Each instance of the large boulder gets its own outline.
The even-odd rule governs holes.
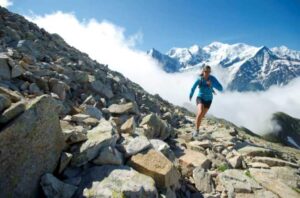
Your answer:
[[[151,149],[144,153],[140,153],[136,155],[132,156],[128,163],[129,165],[139,172],[152,177],[157,185],[158,186],[162,188],[173,187],[178,187],[179,183],[180,174],[179,173],[171,161],[170,161],[161,153],[152,149]]]
[[[168,138],[172,133],[173,131],[172,127],[163,120],[159,118],[156,114],[151,113],[143,118],[140,124],[140,127],[144,128],[145,132],[145,134],[144,135],[150,139],[154,138],[164,140]]]
[[[106,119],[101,119],[99,124],[95,127],[89,131],[87,133],[87,139],[73,155],[73,157],[71,163],[74,166],[80,166],[85,164],[89,161],[97,157],[101,149],[110,145],[115,145],[116,142],[118,138],[118,135],[116,130],[110,122],[105,120]]]
[[[0,197],[38,197],[38,192],[39,180],[42,175],[47,172],[53,172],[57,166],[62,150],[64,147],[64,138],[62,133],[58,116],[56,112],[56,106],[54,101],[49,97],[44,95],[33,100],[27,107],[26,111],[8,124],[0,133],[0,178],[6,178],[0,180]]]
[[[76,197],[121,197],[134,198],[138,197],[143,198],[158,198],[158,193],[155,184],[154,180],[150,177],[139,173],[133,169],[127,166],[122,166],[104,165],[102,166],[95,166],[86,170],[82,175],[82,178]]]

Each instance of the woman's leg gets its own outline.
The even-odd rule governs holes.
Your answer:
[[[197,108],[198,110],[196,118],[196,124],[195,122],[196,126],[196,130],[198,131],[201,123],[202,115],[204,111],[204,107],[202,103],[198,103]]]

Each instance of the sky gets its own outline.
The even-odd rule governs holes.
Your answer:
[[[0,0],[0,5],[5,5],[10,10],[18,13],[51,33],[58,33],[67,43],[88,54],[91,58],[96,60],[100,63],[107,64],[110,69],[120,72],[129,79],[137,83],[150,93],[159,95],[174,104],[186,107],[196,112],[195,97],[190,102],[188,98],[191,88],[199,73],[194,71],[172,74],[164,72],[158,62],[146,54],[145,50],[154,47],[163,51],[175,46],[186,46],[196,43],[204,45],[213,41],[243,42],[250,44],[273,46],[283,44],[293,49],[299,48],[299,38],[294,35],[299,31],[299,26],[295,20],[299,17],[296,12],[299,1],[290,1],[285,5],[280,5],[278,1],[261,1],[260,6],[256,11],[252,10],[255,5],[249,6],[248,11],[237,11],[235,6],[225,5],[221,8],[222,0],[210,5],[210,10],[200,8],[209,5],[209,1],[184,1],[174,0],[172,5],[163,0],[160,2],[153,0],[151,5],[144,4],[140,1],[126,0],[127,4],[120,2],[117,6],[115,1],[88,1],[62,0],[58,2],[43,0],[38,1],[24,0],[7,1]],[[281,111],[300,119],[300,76],[285,86],[281,87],[274,86],[263,92],[250,92],[244,93],[226,91],[222,93],[218,92],[213,101],[209,114],[228,120],[239,126],[243,126],[259,134],[274,131],[279,127],[271,121],[272,113]],[[270,9],[277,13],[273,17],[274,22],[268,25],[261,21],[270,21],[271,13],[265,14]],[[253,31],[245,31],[241,26],[246,24],[253,27]],[[222,71],[214,69],[212,74],[219,78]],[[253,19],[253,13],[260,15],[261,20]],[[275,31],[265,36],[267,28]],[[276,36],[276,34],[286,34],[291,36]],[[209,20],[204,19],[198,16],[206,16]],[[256,33],[257,37],[250,39]],[[223,17],[225,12],[230,14]],[[272,3],[271,8],[266,5]],[[227,25],[222,23],[227,20]],[[232,28],[239,25],[240,28]],[[240,4],[241,8],[246,6]],[[279,16],[278,11],[282,11]],[[230,26],[231,30],[227,31]],[[233,1],[225,1],[229,3]]]
[[[259,46],[265,45],[271,47],[284,45],[292,49],[300,51],[300,0],[220,0],[151,0],[149,1],[143,0],[41,0],[13,0],[9,9],[20,14],[25,15],[33,14],[38,15],[50,14],[59,10],[63,12],[74,13],[80,22],[93,18],[99,21],[105,20],[124,28],[126,36],[138,33],[142,39],[137,43],[136,48],[145,51],[154,48],[166,53],[171,47],[188,47],[194,44],[203,46],[215,41],[233,44],[238,42],[245,43],[250,45]]]

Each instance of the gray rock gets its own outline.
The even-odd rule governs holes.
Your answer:
[[[17,102],[21,100],[22,98],[22,96],[17,92],[16,91],[12,91],[3,87],[0,87],[0,94],[4,94],[8,96],[9,96],[9,97],[12,102]]]
[[[94,81],[90,83],[91,85],[92,90],[101,95],[102,96],[103,96],[109,99],[113,97],[114,95],[112,91],[111,86],[103,84],[101,81],[97,80],[95,81]]]
[[[101,119],[99,125],[88,131],[87,136],[87,141],[82,144],[79,149],[73,154],[73,158],[72,159],[71,164],[75,166],[80,166],[85,164],[96,157],[101,149],[110,145],[115,145],[116,142],[118,138],[117,132],[116,130],[110,122],[105,120],[106,119]]]
[[[174,161],[175,159],[175,155],[172,150],[171,150],[169,145],[163,141],[159,139],[151,139],[150,141],[151,145],[155,150],[160,152],[166,156],[169,160]]]
[[[30,84],[29,88],[29,92],[32,94],[38,95],[43,93],[42,92],[39,87],[38,87],[36,83],[31,83],[33,84]]]
[[[217,184],[220,185],[218,188],[225,189],[228,193],[228,197],[235,197],[236,192],[237,193],[252,193],[257,190],[261,190],[262,188],[255,180],[249,177],[242,171],[234,169],[228,169],[218,175],[217,179]]]
[[[26,107],[24,102],[23,101],[19,101],[21,102],[14,103],[0,115],[0,124],[4,124],[8,122],[23,112],[24,112]]]
[[[58,174],[61,174],[67,166],[71,160],[72,156],[72,154],[71,153],[63,152],[62,153],[60,159],[59,168],[58,172],[60,173]]]
[[[121,128],[120,128],[122,133],[126,133],[133,134],[135,130],[136,126],[136,124],[134,118],[135,117],[130,117],[132,118],[129,118],[126,122],[122,124]]]
[[[171,134],[173,131],[172,127],[169,125],[163,120],[162,120],[156,115],[152,113],[143,118],[140,124],[140,127],[144,128],[145,132],[145,136],[151,139],[155,138],[156,139],[160,139],[164,140],[168,138]]]
[[[56,79],[52,78],[49,81],[49,83],[50,91],[58,95],[61,100],[65,100],[66,96],[66,91],[68,91],[70,89],[68,85],[65,83]]]
[[[102,149],[99,154],[93,161],[94,164],[101,165],[109,164],[114,165],[122,165],[124,162],[122,153],[121,153],[116,149],[113,147],[109,146]]]
[[[10,68],[8,64],[8,58],[5,54],[1,53],[0,54],[0,79],[6,79],[6,80],[11,78],[11,73]]]
[[[44,95],[33,100],[28,106],[26,111],[15,119],[0,132],[0,148],[1,152],[0,157],[0,178],[5,178],[5,180],[0,180],[0,197],[37,197],[40,177],[45,173],[54,171],[57,166],[60,155],[64,146],[64,139],[61,130],[58,116],[55,110],[56,106],[52,99],[48,96]]]
[[[0,94],[0,113],[11,105],[11,101],[10,101],[9,97],[8,97],[5,95],[4,94]]]
[[[91,117],[95,118],[99,120],[103,117],[102,114],[102,112],[96,107],[89,105],[85,105],[84,108],[84,113],[91,116]]]
[[[126,154],[127,157],[134,155],[146,149],[151,147],[151,145],[148,139],[144,136],[138,136],[136,137],[128,143],[129,144],[125,146]]]
[[[200,167],[196,167],[193,171],[193,178],[195,182],[196,188],[201,192],[210,193],[214,191],[214,187],[211,175],[202,168]]]
[[[134,198],[138,197],[151,198],[158,198],[158,193],[155,184],[154,180],[150,177],[139,173],[133,169],[127,166],[120,166],[105,165],[101,166],[96,166],[86,170],[82,175],[82,180],[79,186],[78,194],[77,192],[75,197],[123,197]]]
[[[135,104],[131,102],[130,103],[122,104],[114,104],[110,105],[108,109],[111,114],[123,114],[130,113],[137,114],[138,112],[138,110],[136,104]]]
[[[259,162],[264,163],[270,166],[270,167],[275,166],[289,166],[293,168],[299,168],[299,165],[295,163],[289,162],[279,159],[268,157],[254,157],[253,159],[252,157],[252,162]]]
[[[67,184],[59,180],[51,174],[47,173],[41,177],[41,181],[40,183],[45,194],[47,198],[71,198],[77,189],[77,187],[69,184]]]

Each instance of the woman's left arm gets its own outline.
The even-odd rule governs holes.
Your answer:
[[[223,91],[223,88],[219,81],[213,76],[210,77],[212,77],[211,81],[212,85],[212,87],[217,89],[219,91]]]

